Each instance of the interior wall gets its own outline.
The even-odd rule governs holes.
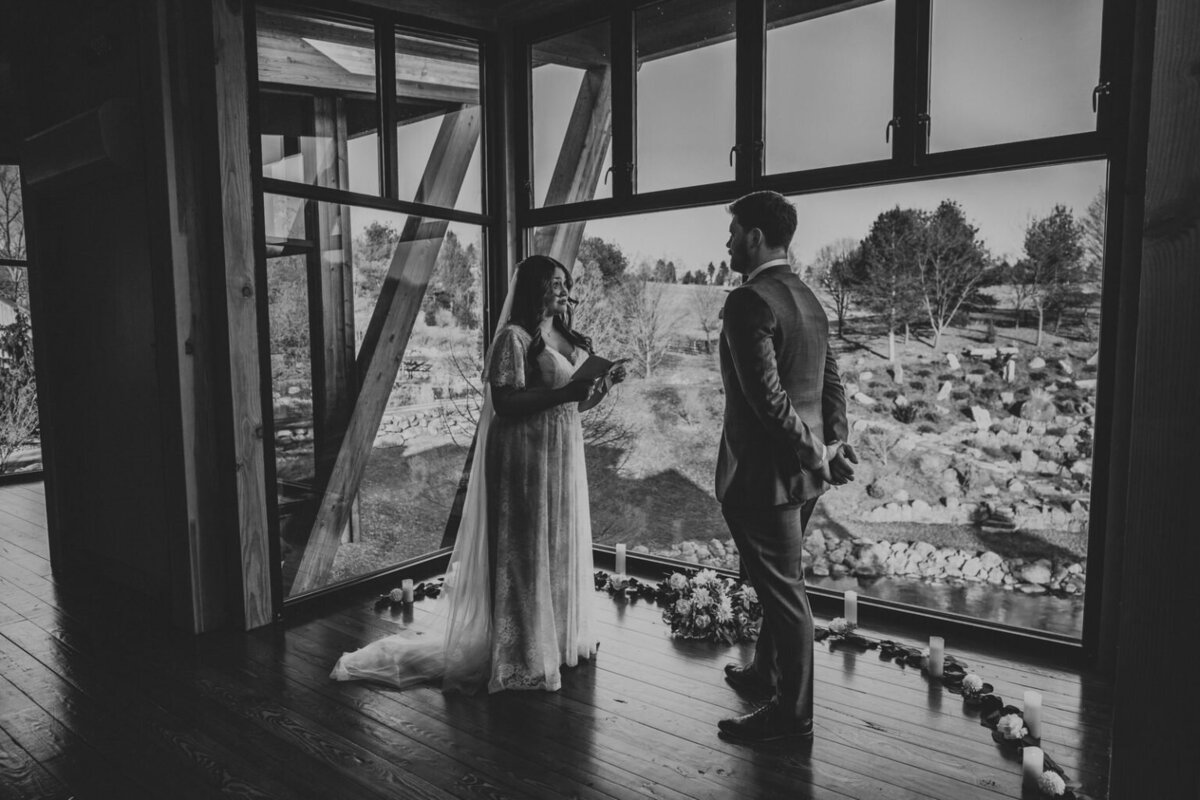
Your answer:
[[[1189,688],[1187,652],[1200,628],[1200,585],[1194,572],[1200,560],[1200,527],[1193,512],[1200,433],[1196,399],[1200,394],[1200,372],[1195,353],[1200,341],[1200,150],[1196,134],[1200,124],[1200,5],[1191,0],[1157,0],[1145,180],[1145,209],[1141,229],[1141,254],[1127,485],[1113,488],[1126,494],[1120,586],[1110,798],[1200,797],[1200,728],[1196,726],[1200,696]]]
[[[139,62],[137,3],[133,2],[26,4],[13,42],[18,101],[23,111],[23,139],[68,123],[64,134],[39,147],[23,146],[27,238],[30,248],[32,311],[46,466],[45,480],[56,575],[74,580],[99,575],[134,595],[169,605],[168,535],[176,487],[169,426],[164,425],[163,409],[170,406],[171,389],[159,379],[172,349],[160,334],[171,307],[161,304],[148,219],[145,161],[137,157],[120,164],[100,156],[107,148],[139,153],[142,120],[139,94],[145,78]],[[107,145],[100,141],[98,107],[120,97],[132,102],[128,123]]]

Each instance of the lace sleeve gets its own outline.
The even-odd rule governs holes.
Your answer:
[[[493,344],[489,354],[485,377],[493,386],[509,386],[519,389],[525,389],[526,355],[531,338],[518,326],[508,325],[501,330]]]

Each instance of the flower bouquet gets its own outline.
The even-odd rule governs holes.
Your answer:
[[[719,576],[714,570],[703,569],[690,577],[677,573],[670,574],[660,590],[660,599],[666,603],[662,617],[671,627],[672,636],[680,638],[703,639],[725,644],[756,640],[761,627],[762,609],[753,587]]]

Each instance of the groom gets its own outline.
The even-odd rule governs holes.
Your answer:
[[[724,306],[719,355],[726,402],[716,479],[716,496],[741,557],[743,570],[756,590],[765,614],[752,663],[725,666],[726,680],[739,691],[769,700],[754,712],[718,723],[723,736],[752,742],[813,736],[813,624],[804,584],[801,558],[803,533],[818,498],[829,487],[850,481],[857,458],[848,444],[845,393],[828,340],[828,320],[819,301],[791,268],[786,255],[798,222],[795,207],[779,193],[760,190],[732,203],[727,246],[732,269],[744,276],[743,284],[730,292]]]

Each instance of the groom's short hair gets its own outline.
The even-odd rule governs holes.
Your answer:
[[[771,248],[786,247],[790,244],[798,224],[796,210],[792,203],[776,191],[763,190],[744,195],[727,208],[745,230],[756,228],[762,231],[765,243]]]

